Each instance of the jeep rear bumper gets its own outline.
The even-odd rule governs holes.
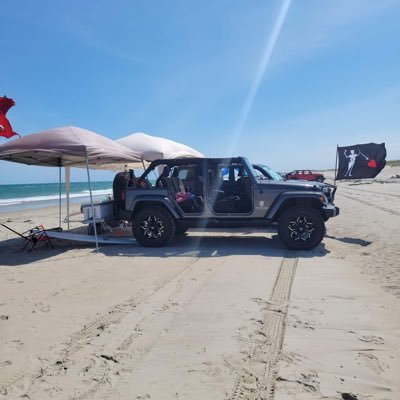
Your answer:
[[[341,210],[337,207],[333,205],[328,205],[323,208],[326,218],[331,218],[336,216],[339,215],[340,211]]]

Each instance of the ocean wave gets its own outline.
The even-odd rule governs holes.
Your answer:
[[[24,203],[31,203],[35,202],[44,201],[59,200],[59,194],[55,195],[39,196],[26,197],[24,198],[18,198],[0,199],[0,206],[6,206],[19,204]],[[93,196],[99,196],[104,195],[104,196],[112,194],[112,189],[104,189],[102,190],[93,190],[92,193]],[[72,198],[88,197],[90,194],[89,190],[85,190],[78,193],[70,193],[69,197]],[[60,199],[65,200],[66,199],[66,195],[62,194]]]

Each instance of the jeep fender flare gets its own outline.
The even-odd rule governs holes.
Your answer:
[[[317,192],[291,192],[287,192],[283,193],[277,197],[271,206],[267,211],[264,218],[271,220],[277,220],[282,212],[289,207],[296,205],[309,205],[315,208],[320,209],[322,214],[323,204],[320,199],[321,193]]]
[[[149,206],[159,205],[167,209],[172,215],[176,219],[180,219],[181,217],[177,204],[172,201],[172,200],[165,196],[159,195],[140,195],[135,197],[132,203],[129,208],[131,211],[132,220],[137,211],[148,205]]]

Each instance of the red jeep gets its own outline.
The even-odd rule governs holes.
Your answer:
[[[325,178],[322,174],[318,173],[313,173],[312,171],[308,170],[295,170],[291,172],[286,174],[286,179],[289,180],[302,180],[313,181],[322,182],[326,179]]]

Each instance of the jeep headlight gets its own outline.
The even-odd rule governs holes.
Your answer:
[[[326,186],[322,188],[322,193],[326,196],[328,200],[331,200],[331,188],[327,186]]]

